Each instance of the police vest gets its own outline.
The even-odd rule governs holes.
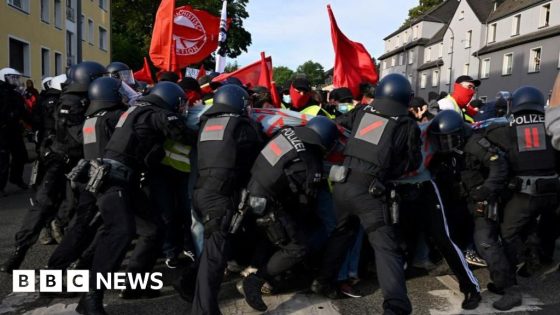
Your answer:
[[[306,165],[302,161],[308,159],[306,153],[307,151],[304,144],[297,134],[296,130],[291,127],[287,127],[280,130],[278,134],[272,139],[268,143],[259,154],[251,171],[252,178],[258,182],[272,197],[279,197],[285,191],[289,184],[284,172],[285,168],[290,164],[299,160],[303,171]]]
[[[386,117],[381,115],[370,106],[366,106],[359,111],[353,125],[352,131],[345,148],[344,155],[358,158],[367,162],[374,164],[381,171],[385,171],[389,169],[392,155],[393,147],[392,141],[394,132],[401,122],[401,118],[396,117]]]
[[[320,114],[321,115],[325,116],[330,119],[334,119],[336,117],[335,116],[330,114],[318,105],[311,105],[300,111],[300,113],[305,114],[316,116]]]
[[[84,159],[91,160],[101,158],[105,147],[108,143],[109,139],[106,134],[103,122],[103,116],[107,114],[107,111],[100,111],[92,116],[87,118],[85,122],[83,127],[84,149]]]
[[[214,168],[235,169],[237,160],[237,144],[234,133],[238,125],[246,122],[244,118],[234,114],[223,114],[209,118],[203,122],[198,140],[198,169],[202,170]]]
[[[491,128],[487,131],[489,140],[501,147],[507,152],[510,166],[516,176],[533,175],[541,175],[554,174],[556,166],[556,152],[551,144],[551,138],[546,134],[545,127],[545,119],[543,114],[526,114],[524,115],[511,118],[509,126]]]
[[[81,93],[63,93],[60,97],[56,115],[56,140],[53,146],[54,151],[65,154],[73,158],[81,158],[83,155],[83,143],[82,129],[85,118],[85,114],[88,104],[87,94]]]
[[[191,146],[185,145],[181,143],[168,139],[164,143],[165,156],[161,163],[165,165],[169,166],[177,170],[188,174],[191,170],[190,157]]]

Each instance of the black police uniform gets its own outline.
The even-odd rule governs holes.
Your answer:
[[[248,184],[251,167],[262,147],[262,139],[260,133],[260,129],[254,122],[231,107],[216,102],[216,93],[214,105],[201,117],[201,127],[198,142],[198,163],[199,175],[193,197],[193,207],[205,225],[205,237],[204,248],[200,259],[192,310],[193,314],[211,314],[220,314],[217,297],[231,247],[231,238],[228,232],[229,225],[239,200],[240,190]]]
[[[26,149],[23,140],[23,128],[19,120],[27,119],[27,111],[26,111],[23,97],[16,91],[14,86],[4,81],[0,81],[0,193],[2,193],[7,183],[8,179],[13,183],[21,187],[25,187],[22,177],[25,164],[28,158]]]
[[[360,223],[363,227],[375,252],[377,271],[380,286],[384,296],[383,308],[399,313],[407,314],[411,312],[411,305],[407,295],[404,273],[404,262],[397,238],[397,233],[391,222],[386,198],[382,186],[386,185],[388,180],[397,178],[410,171],[417,169],[422,160],[420,148],[420,131],[416,123],[409,118],[406,106],[388,99],[376,99],[372,105],[363,107],[337,119],[338,123],[352,131],[344,152],[345,157],[344,164],[349,170],[345,182],[334,184],[334,196],[338,223],[326,246],[325,258],[317,282],[323,285],[334,280],[347,250],[351,245]]]
[[[272,256],[265,265],[259,268],[256,274],[247,277],[243,283],[246,299],[251,306],[261,312],[267,309],[260,296],[261,288],[265,281],[272,282],[274,277],[289,269],[302,260],[307,252],[305,229],[306,219],[312,212],[319,184],[321,180],[323,167],[319,136],[306,127],[285,127],[275,136],[260,153],[251,171],[252,176],[247,188],[250,195],[248,202],[249,206],[257,217],[257,225],[264,229],[270,241],[280,248]]]

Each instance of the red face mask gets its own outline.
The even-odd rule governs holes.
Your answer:
[[[304,93],[302,96],[292,85],[290,88],[290,95],[292,103],[292,107],[296,108],[294,109],[298,109],[302,107],[308,103],[311,96],[310,97],[309,93]]]
[[[452,94],[452,96],[455,100],[457,102],[458,106],[462,108],[466,106],[470,101],[474,95],[475,91],[474,89],[468,89],[464,87],[460,84],[455,82],[454,86],[454,90]]]
[[[201,99],[201,94],[196,91],[190,90],[186,92],[186,94],[189,106],[191,106],[197,101]]]

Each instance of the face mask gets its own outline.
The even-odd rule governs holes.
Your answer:
[[[309,93],[303,93],[303,95],[298,92],[292,85],[290,88],[290,96],[292,101],[292,105],[295,109],[299,109],[301,107],[305,106],[309,101],[311,97]]]
[[[342,104],[338,104],[337,109],[339,112],[343,114],[348,112],[350,109],[350,104],[346,103],[340,103]]]
[[[466,106],[470,101],[474,95],[475,91],[474,89],[468,89],[464,87],[460,84],[455,82],[454,87],[454,92],[453,90],[452,96],[456,101],[458,105],[462,108]]]
[[[289,94],[287,95],[283,95],[283,103],[288,104],[292,103],[291,102],[291,98]]]

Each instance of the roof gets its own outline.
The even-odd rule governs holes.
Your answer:
[[[495,21],[499,19],[503,18],[516,13],[532,6],[534,6],[544,2],[551,1],[549,0],[506,0],[500,5],[499,5],[497,9],[490,14],[488,21]]]
[[[456,0],[446,0],[435,7],[430,9],[426,13],[419,17],[413,20],[409,23],[405,23],[398,29],[384,38],[383,40],[386,40],[403,31],[422,21],[428,21],[442,23],[449,23],[454,15],[457,8],[460,2]]]
[[[445,34],[448,28],[447,24],[446,26],[444,26],[429,40],[426,44],[426,46],[429,46],[436,43],[443,41],[444,37]]]
[[[436,59],[438,60],[428,62],[423,64],[417,68],[417,71],[421,71],[441,66],[444,64],[442,59]]]
[[[520,36],[508,40],[485,46],[472,55],[476,56],[489,53],[501,50],[507,48],[531,42],[544,39],[555,36],[560,34],[560,25],[556,26],[530,33]]]
[[[479,20],[479,21],[483,23],[486,22],[489,16],[492,12],[494,7],[494,1],[488,0],[466,0]]]
[[[425,38],[423,38],[410,42],[403,46],[397,48],[384,54],[377,58],[377,60],[383,60],[394,55],[405,51],[419,45],[425,45],[429,40]]]

